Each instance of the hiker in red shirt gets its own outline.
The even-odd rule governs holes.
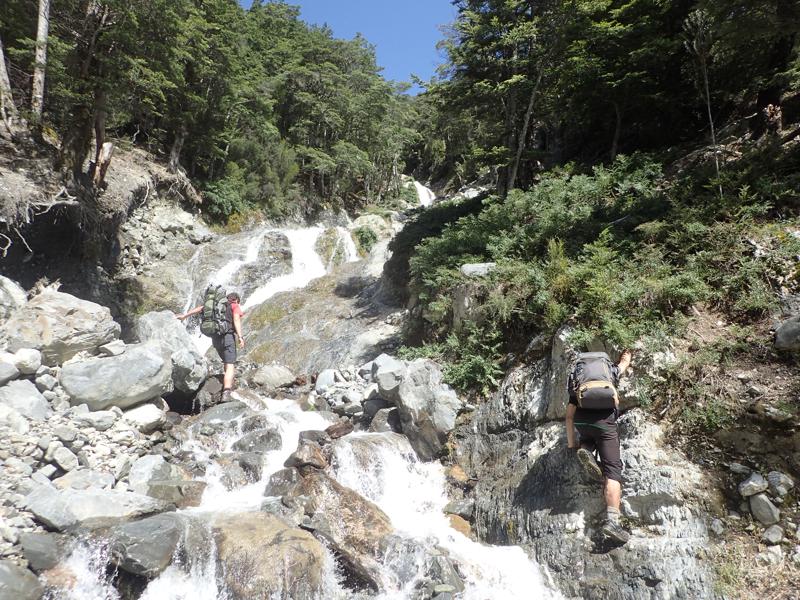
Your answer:
[[[235,372],[235,364],[237,357],[237,338],[239,348],[244,348],[244,340],[241,327],[241,318],[244,314],[240,305],[240,297],[238,293],[232,292],[227,295],[227,303],[226,318],[228,326],[224,332],[211,336],[213,345],[224,365],[222,401],[228,401],[233,387]],[[202,312],[204,307],[200,305],[183,314],[177,315],[178,319],[182,321],[189,317]]]

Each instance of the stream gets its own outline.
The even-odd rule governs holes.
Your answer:
[[[466,600],[519,600],[561,598],[552,590],[542,569],[519,547],[490,546],[476,542],[452,528],[443,508],[449,503],[443,465],[437,462],[420,462],[405,436],[395,433],[355,432],[333,442],[330,476],[374,503],[387,514],[396,533],[416,550],[380,567],[383,593],[355,592],[347,588],[332,554],[327,549],[321,600],[373,598],[381,600],[418,598],[418,584],[425,575],[422,558],[429,549],[442,549],[451,557],[466,587],[453,597]],[[209,523],[214,515],[258,511],[267,500],[263,493],[270,476],[283,468],[284,462],[296,449],[301,431],[323,430],[332,423],[324,413],[302,410],[296,401],[266,397],[251,391],[246,394],[233,393],[233,398],[246,404],[280,432],[280,448],[262,453],[263,468],[260,480],[229,491],[223,483],[223,468],[216,459],[229,450],[242,435],[241,423],[213,436],[212,446],[206,437],[185,439],[180,453],[205,468],[206,487],[199,506],[178,511],[206,531],[208,551],[182,563],[175,561],[157,578],[149,582],[139,597],[143,600],[228,600],[232,597],[223,589]],[[261,282],[243,301],[244,310],[251,309],[278,293],[301,288],[336,268],[332,262],[325,263],[315,248],[324,228],[320,226],[298,229],[260,228],[238,239],[235,255],[213,272],[197,272],[199,254],[209,250],[202,246],[187,266],[192,284],[186,291],[186,310],[192,306],[209,283],[229,286],[241,271],[257,262],[263,245],[276,234],[287,238],[291,253],[291,272]],[[67,561],[80,584],[51,600],[120,600],[121,596],[112,584],[113,573],[108,572],[109,550],[101,544],[86,542],[76,547]],[[349,231],[338,227],[338,244],[346,261],[359,260]],[[417,183],[421,205],[428,206],[434,200],[433,192]],[[198,351],[206,352],[211,340],[198,334],[195,338]],[[288,596],[274,595],[275,600]]]

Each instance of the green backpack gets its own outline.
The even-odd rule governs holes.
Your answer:
[[[200,326],[201,333],[210,337],[223,335],[231,331],[230,307],[227,298],[226,292],[221,286],[212,284],[208,286],[204,295],[202,318]]]

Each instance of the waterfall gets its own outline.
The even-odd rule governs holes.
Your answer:
[[[423,207],[427,207],[431,206],[436,198],[436,194],[430,189],[419,182],[415,180],[414,184],[420,203]]]
[[[465,578],[466,591],[458,597],[467,600],[485,600],[489,598],[500,598],[504,600],[553,599],[561,597],[547,588],[541,568],[528,557],[522,549],[515,546],[505,547],[487,546],[474,541],[452,528],[444,512],[448,499],[446,494],[444,469],[440,463],[423,463],[418,460],[405,437],[395,434],[375,434],[359,433],[337,440],[332,466],[337,480],[377,504],[390,518],[397,531],[417,540],[423,546],[429,538],[435,540],[437,545],[447,550]]]

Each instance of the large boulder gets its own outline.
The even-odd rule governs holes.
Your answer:
[[[304,526],[312,530],[316,536],[324,540],[334,551],[349,574],[374,590],[380,590],[382,583],[380,563],[388,546],[388,541],[393,531],[390,519],[379,507],[353,490],[342,485],[322,471],[306,467],[303,476],[287,497],[303,505],[305,513],[311,517],[310,523]]]
[[[24,557],[28,562],[30,568],[37,573],[53,568],[67,556],[69,547],[69,536],[62,534],[43,532],[28,532],[20,534],[19,541]]]
[[[221,566],[226,590],[232,600],[249,600],[255,598],[307,598],[318,597],[321,593],[326,559],[323,545],[306,531],[291,527],[278,517],[265,513],[220,514],[213,520],[212,525],[217,548],[217,558]]]
[[[401,422],[402,431],[409,439],[416,452],[422,460],[432,460],[438,457],[444,448],[449,433],[455,427],[457,415],[463,404],[454,391],[442,381],[442,373],[436,364],[427,359],[418,359],[408,364],[407,370],[394,396]]]
[[[53,413],[47,401],[32,382],[28,380],[15,380],[0,388],[0,405],[4,405],[12,409],[31,420],[41,421],[46,419]]]
[[[85,361],[69,363],[63,366],[60,375],[60,382],[69,396],[73,405],[87,404],[92,411],[100,410],[113,406],[127,408],[148,400],[156,398],[172,390],[172,366],[170,360],[166,358],[159,347],[151,344],[130,345],[124,354],[118,356],[90,359]]]
[[[196,351],[192,340],[182,323],[169,311],[149,312],[138,319],[136,326],[136,333],[140,342],[151,342],[159,344],[171,357],[173,367],[172,374],[175,389],[183,392],[190,393],[197,391],[206,379],[208,371],[206,361],[200,353]]]
[[[20,567],[9,561],[0,561],[0,598],[10,600],[38,600],[43,596],[44,588],[33,573],[26,569]]]
[[[21,308],[27,301],[27,295],[24,289],[20,287],[17,283],[6,277],[0,275],[0,321],[5,320],[19,308]]]
[[[402,381],[406,374],[406,367],[405,363],[387,355],[381,355],[373,361],[372,379],[378,384],[378,389],[381,397],[391,401],[395,401],[397,397],[397,392]]]
[[[76,490],[70,489],[61,491],[49,486],[39,486],[30,492],[25,499],[26,508],[42,523],[49,528],[59,531],[73,531],[106,527],[151,514],[170,510],[173,506],[165,502],[157,500],[141,494],[120,491],[91,489],[87,490]]]
[[[800,314],[790,318],[781,324],[776,331],[775,338],[775,347],[780,350],[793,351],[800,350]]]
[[[50,366],[61,364],[83,351],[94,352],[102,345],[119,337],[121,327],[112,319],[109,309],[94,303],[79,299],[71,295],[48,289],[29,301],[24,308],[13,313],[0,329],[0,337],[4,338],[8,349],[13,352],[23,348],[33,348],[41,351],[44,363]]]
[[[149,578],[157,576],[169,565],[184,535],[186,527],[186,520],[176,513],[164,513],[133,522],[122,524],[110,529],[107,535],[113,560],[122,570]]]
[[[296,378],[294,374],[286,367],[279,365],[264,365],[258,369],[251,379],[255,384],[271,390],[289,386],[293,384]]]

